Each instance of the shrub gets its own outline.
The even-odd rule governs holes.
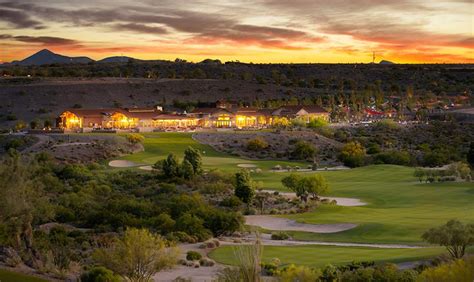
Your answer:
[[[247,149],[253,151],[257,151],[265,149],[270,145],[261,137],[257,137],[253,139],[248,141],[247,144]]]
[[[423,271],[419,276],[419,281],[434,282],[439,282],[462,281],[474,281],[474,257],[470,257],[463,260],[461,259],[448,263],[439,265],[439,266],[433,268],[429,268]]]
[[[199,262],[201,266],[206,267],[211,267],[215,265],[215,262],[212,260],[208,258],[201,258]]]
[[[274,276],[278,274],[278,265],[277,265],[273,263],[266,263],[262,262],[261,265],[262,271],[264,275],[270,276]]]
[[[130,133],[125,136],[128,142],[132,144],[143,143],[144,139],[145,139],[143,135],[135,133]]]
[[[289,239],[289,235],[285,232],[279,232],[275,233],[272,233],[271,238],[273,240],[285,240]]]
[[[311,128],[316,129],[324,127],[328,125],[328,122],[325,120],[320,118],[316,118],[311,120],[310,121],[307,125],[308,128]]]
[[[199,253],[195,251],[188,251],[186,257],[187,260],[194,261],[200,260],[202,257],[203,256]]]
[[[203,194],[215,194],[224,193],[230,189],[231,189],[227,184],[221,181],[216,181],[218,182],[208,183],[204,183],[199,189],[199,191]]]
[[[375,154],[374,161],[377,164],[386,164],[403,165],[407,166],[411,164],[411,158],[410,154],[406,151],[390,151],[386,152]]]
[[[287,267],[286,267],[282,270],[281,271],[279,275],[280,279],[280,281],[284,282],[303,281],[318,281],[321,276],[321,272],[318,270],[313,269],[306,266],[299,266],[291,265]]]
[[[80,278],[80,282],[117,282],[121,281],[121,279],[118,275],[114,275],[114,273],[110,270],[104,267],[98,266],[92,268],[88,271],[82,274]]]
[[[239,207],[243,203],[237,196],[233,195],[230,196],[224,199],[220,202],[220,205],[225,207],[234,208]]]
[[[305,141],[300,140],[296,142],[294,147],[291,153],[292,158],[302,160],[312,159],[317,153],[317,149],[312,144]]]
[[[360,143],[356,141],[351,141],[353,142],[346,143],[343,147],[339,156],[339,159],[347,166],[351,167],[355,167],[362,166],[363,165],[365,161],[365,157],[366,153],[365,149]]]
[[[198,242],[197,241],[197,239],[195,236],[191,236],[189,235],[185,232],[180,231],[177,231],[169,233],[166,236],[167,240],[175,242],[194,243]]]

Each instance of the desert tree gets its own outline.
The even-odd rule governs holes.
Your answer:
[[[444,225],[430,229],[423,234],[422,238],[429,243],[433,244],[437,244],[445,247],[453,258],[461,258],[464,256],[466,248],[474,244],[474,224],[464,224],[457,220],[450,220]]]
[[[200,153],[199,150],[192,147],[188,147],[184,152],[184,161],[188,161],[192,166],[193,168],[194,174],[198,175],[202,174],[203,169],[202,168],[202,158]]]
[[[176,263],[178,254],[178,249],[167,244],[169,243],[159,235],[153,234],[146,229],[128,228],[122,238],[116,240],[112,245],[106,248],[102,248],[95,251],[93,257],[97,262],[118,274],[128,281],[135,282],[143,282],[150,281],[152,276],[164,269],[170,267]]]
[[[248,171],[244,169],[235,174],[235,182],[234,186],[235,188],[234,192],[236,196],[248,205],[250,205],[255,195],[255,190],[253,184],[253,182]]]

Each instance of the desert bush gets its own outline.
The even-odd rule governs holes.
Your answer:
[[[224,199],[220,202],[220,205],[225,207],[234,208],[241,206],[243,203],[237,196],[233,195],[230,196]]]
[[[292,264],[286,267],[280,271],[279,276],[281,282],[305,281],[318,281],[321,276],[321,271],[310,268],[306,266],[296,266]]]
[[[80,280],[82,282],[117,282],[121,281],[121,280],[120,276],[116,275],[110,270],[104,267],[98,266],[94,267],[93,267],[86,272],[81,275]]]
[[[351,141],[353,142],[346,143],[343,147],[340,153],[339,158],[346,166],[352,167],[356,167],[364,165],[366,152],[364,147],[358,142],[356,141]]]
[[[201,266],[206,267],[211,267],[215,265],[215,262],[212,260],[208,258],[201,258],[199,262]]]
[[[167,240],[175,242],[194,243],[195,243],[198,241],[196,237],[190,235],[185,232],[180,231],[177,231],[169,233],[166,236]]]
[[[247,142],[247,149],[253,151],[259,151],[268,148],[269,144],[261,137],[257,137],[253,139],[252,139]]]
[[[188,251],[186,257],[186,259],[191,261],[200,260],[202,257],[203,256],[199,253],[195,251]]]
[[[288,240],[290,236],[285,232],[279,232],[275,233],[272,233],[271,235],[271,239],[274,240]]]
[[[300,160],[304,160],[313,159],[313,157],[317,154],[317,150],[314,145],[310,143],[305,141],[300,140],[295,143],[293,150],[292,148],[290,155],[291,154],[292,158]]]
[[[143,135],[135,133],[130,133],[125,136],[125,137],[129,143],[134,144],[143,143],[144,139],[145,139]]]
[[[403,165],[407,166],[411,164],[411,155],[406,151],[398,151],[392,150],[394,151],[389,151],[376,154],[374,157],[374,163],[377,164],[388,164]]]
[[[451,262],[442,264],[436,267],[430,268],[425,269],[419,276],[418,281],[429,282],[440,282],[463,281],[474,281],[474,257],[468,257],[468,258],[456,260]]]

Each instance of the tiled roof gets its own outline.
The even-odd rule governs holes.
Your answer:
[[[89,109],[84,109],[78,108],[80,109],[73,108],[75,109],[67,109],[65,112],[67,111],[72,113],[79,117],[101,117],[105,115],[111,115],[115,112],[120,112],[123,110],[116,108],[109,108]]]
[[[223,108],[196,108],[190,113],[195,114],[214,114],[220,112],[225,112],[231,114],[232,114],[231,112]]]
[[[310,114],[315,114],[328,113],[327,111],[322,108],[318,106],[295,105],[290,105],[292,106],[284,106],[280,107],[281,111],[282,114],[287,115],[295,115],[300,111],[304,109],[304,110]]]

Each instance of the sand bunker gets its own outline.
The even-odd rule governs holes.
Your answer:
[[[335,197],[321,197],[321,199],[336,200],[338,206],[363,206],[367,204],[368,203],[363,202],[359,199],[355,198]],[[284,197],[291,199],[296,198],[296,193],[292,192],[277,192]],[[267,192],[272,194],[277,191],[271,190],[262,190],[263,192]]]
[[[239,164],[236,166],[243,168],[256,168],[257,166],[258,165],[250,164]]]
[[[321,197],[322,199],[335,200],[339,206],[362,206],[367,205],[366,203],[361,201],[360,199],[354,198],[336,197]]]
[[[150,165],[146,165],[148,166],[140,166],[139,169],[148,171],[152,171],[153,169],[154,168]]]
[[[109,166],[114,167],[122,168],[131,167],[135,167],[139,165],[139,164],[136,163],[131,161],[123,160],[113,160],[109,162]]]
[[[334,233],[343,231],[351,229],[356,227],[358,225],[350,223],[328,224],[311,224],[299,223],[293,220],[289,219],[263,215],[253,215],[251,216],[245,216],[246,224],[248,225],[257,226],[265,229],[279,231],[300,231],[316,233]]]

